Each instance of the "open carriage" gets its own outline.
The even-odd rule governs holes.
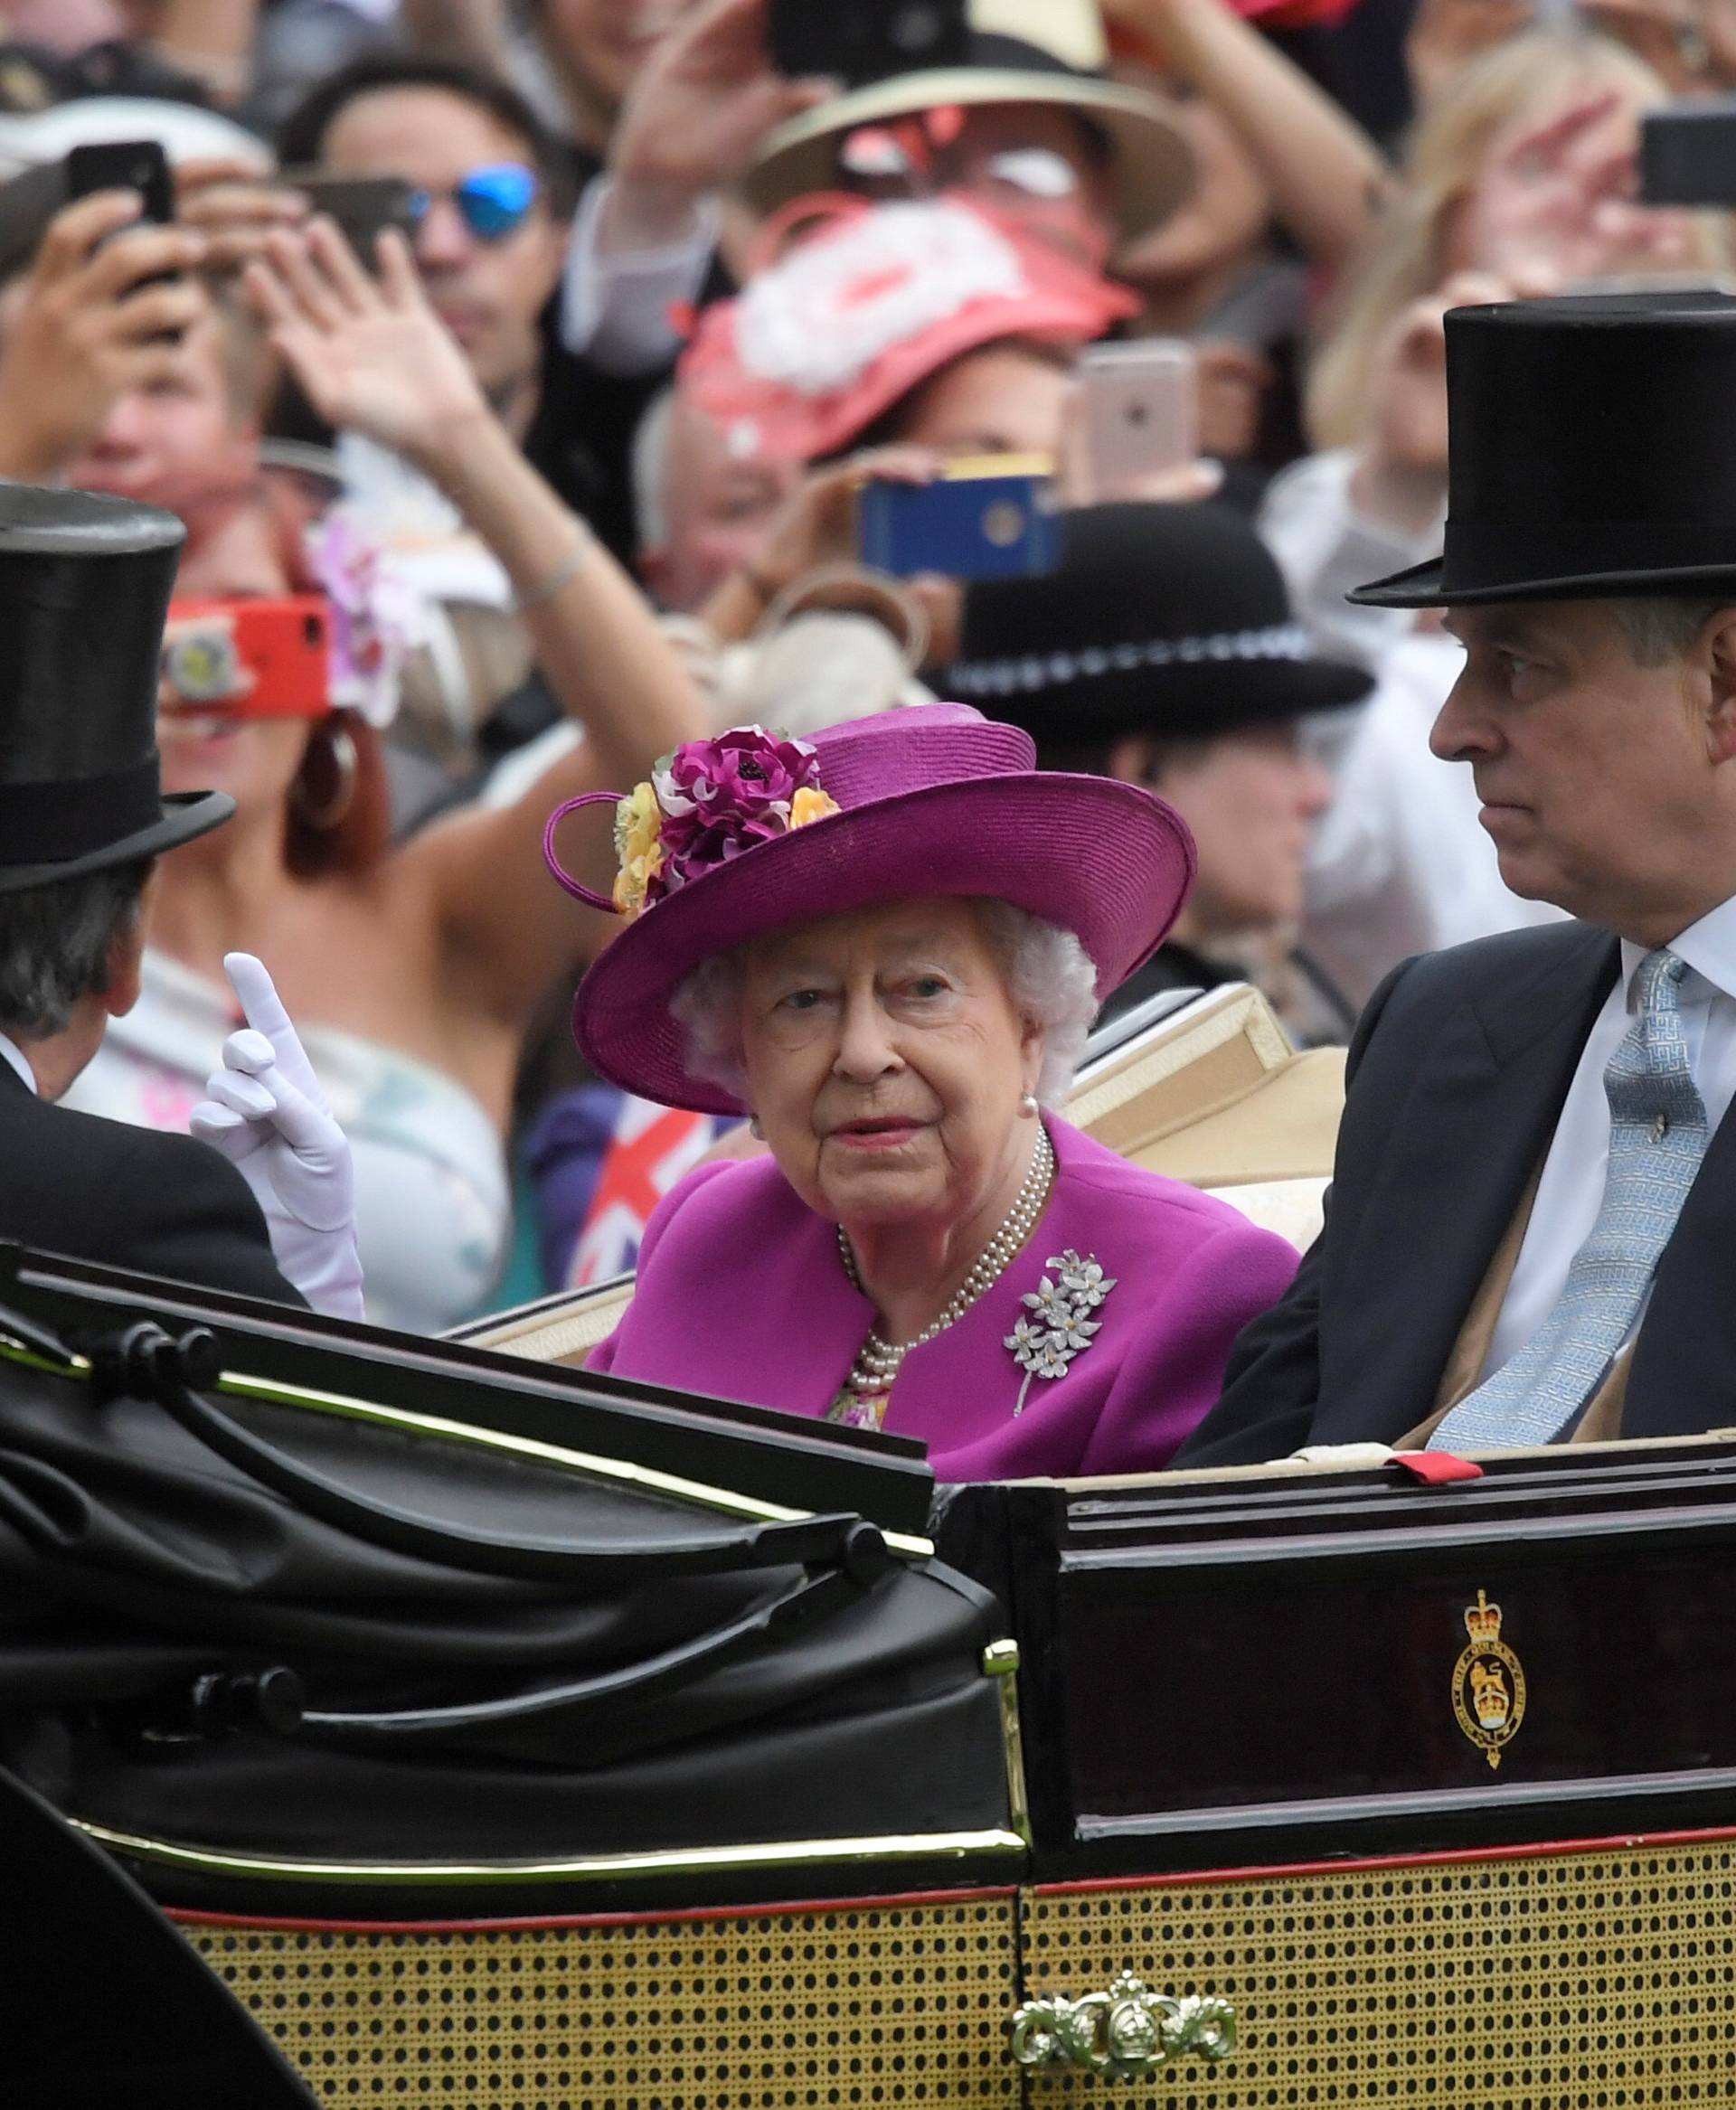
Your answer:
[[[137,1877],[303,2071],[323,2105],[736,2106],[1124,2100],[1240,2110],[1314,2103],[1532,2106],[1728,2102],[1736,2065],[1736,1710],[1726,1669],[1736,1592],[1736,1449],[1722,1438],[1502,1455],[1477,1479],[1427,1486],[1396,1465],[939,1488],[911,1444],[685,1398],[461,1342],[420,1343],[13,1250],[0,1272],[0,1469],[11,1604],[0,1725],[5,1763]]]

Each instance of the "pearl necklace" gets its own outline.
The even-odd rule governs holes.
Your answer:
[[[1040,1120],[1031,1167],[1008,1215],[957,1292],[935,1321],[912,1340],[900,1343],[888,1342],[877,1331],[870,1331],[845,1380],[845,1390],[861,1402],[879,1401],[883,1408],[905,1357],[954,1325],[996,1283],[1025,1244],[1048,1199],[1055,1167],[1054,1150]],[[854,1251],[843,1225],[837,1227],[841,1258],[850,1283],[860,1293],[863,1287]]]

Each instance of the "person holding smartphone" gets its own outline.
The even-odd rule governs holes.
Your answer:
[[[188,334],[210,315],[208,295],[191,275],[205,259],[203,236],[178,226],[142,224],[142,199],[132,190],[108,190],[77,200],[54,216],[29,272],[0,288],[0,476],[25,483],[53,483],[95,442],[118,400],[174,383]]]
[[[526,462],[424,294],[401,236],[382,237],[380,278],[367,275],[330,221],[316,218],[305,233],[279,234],[247,281],[277,346],[325,419],[399,452],[442,489],[501,564],[550,687],[582,726],[585,739],[514,799],[451,812],[399,844],[390,840],[378,731],[358,708],[326,709],[308,717],[251,714],[222,694],[171,685],[159,721],[166,779],[226,788],[240,809],[225,840],[165,862],[144,964],[144,996],[126,1029],[80,1082],[80,1105],[146,1126],[181,1126],[230,1024],[222,961],[237,949],[264,956],[354,1148],[360,1248],[373,1315],[414,1331],[436,1332],[467,1315],[487,1296],[509,1233],[511,1198],[504,1144],[519,1050],[540,1001],[602,943],[602,920],[572,909],[543,879],[542,829],[562,796],[646,771],[656,756],[706,730],[703,700],[631,583]],[[197,589],[202,598],[284,597],[296,582],[265,546],[227,575],[206,564]]]

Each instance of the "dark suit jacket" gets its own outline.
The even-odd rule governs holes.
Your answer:
[[[1394,970],[1369,1002],[1354,1040],[1326,1224],[1283,1301],[1243,1332],[1231,1355],[1222,1398],[1175,1458],[1177,1467],[1250,1463],[1282,1455],[1306,1443],[1392,1442],[1430,1414],[1443,1368],[1532,1173],[1544,1158],[1588,1031],[1618,971],[1618,945],[1610,934],[1577,922],[1513,933],[1414,960]],[[1687,1434],[1736,1422],[1736,1295],[1731,1294],[1736,1243],[1736,1120],[1720,1126],[1661,1261],[1626,1389],[1622,1433],[1637,1437]]]
[[[6,1060],[0,1058],[0,1239],[104,1264],[257,1297],[301,1305],[305,1302],[279,1272],[270,1248],[263,1215],[241,1173],[209,1145],[192,1137],[157,1133],[53,1105],[33,1097]]]

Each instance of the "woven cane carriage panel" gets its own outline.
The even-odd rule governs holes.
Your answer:
[[[1235,2056],[1216,2068],[1188,2059],[1162,2077],[1117,2086],[1049,2070],[1032,2077],[1031,2103],[1107,2102],[1177,2110],[1290,2110],[1290,2105],[1432,2105],[1446,2110],[1631,2110],[1642,2105],[1736,2103],[1736,1850],[1721,1843],[1390,1867],[1297,1877],[1034,1893],[1025,1899],[1023,1941],[1028,1996],[1083,1996],[1129,1967],[1156,1992],[1215,1993],[1234,2004],[1240,2026]]]
[[[367,2105],[439,2105],[493,2110],[812,2110],[816,2106],[943,2104],[1013,2110],[1020,2090],[1006,2049],[1006,2018],[1016,2001],[1013,1900],[980,1896],[941,1902],[720,1918],[384,1934],[192,1925],[185,1934],[278,2041],[328,2110]]]

